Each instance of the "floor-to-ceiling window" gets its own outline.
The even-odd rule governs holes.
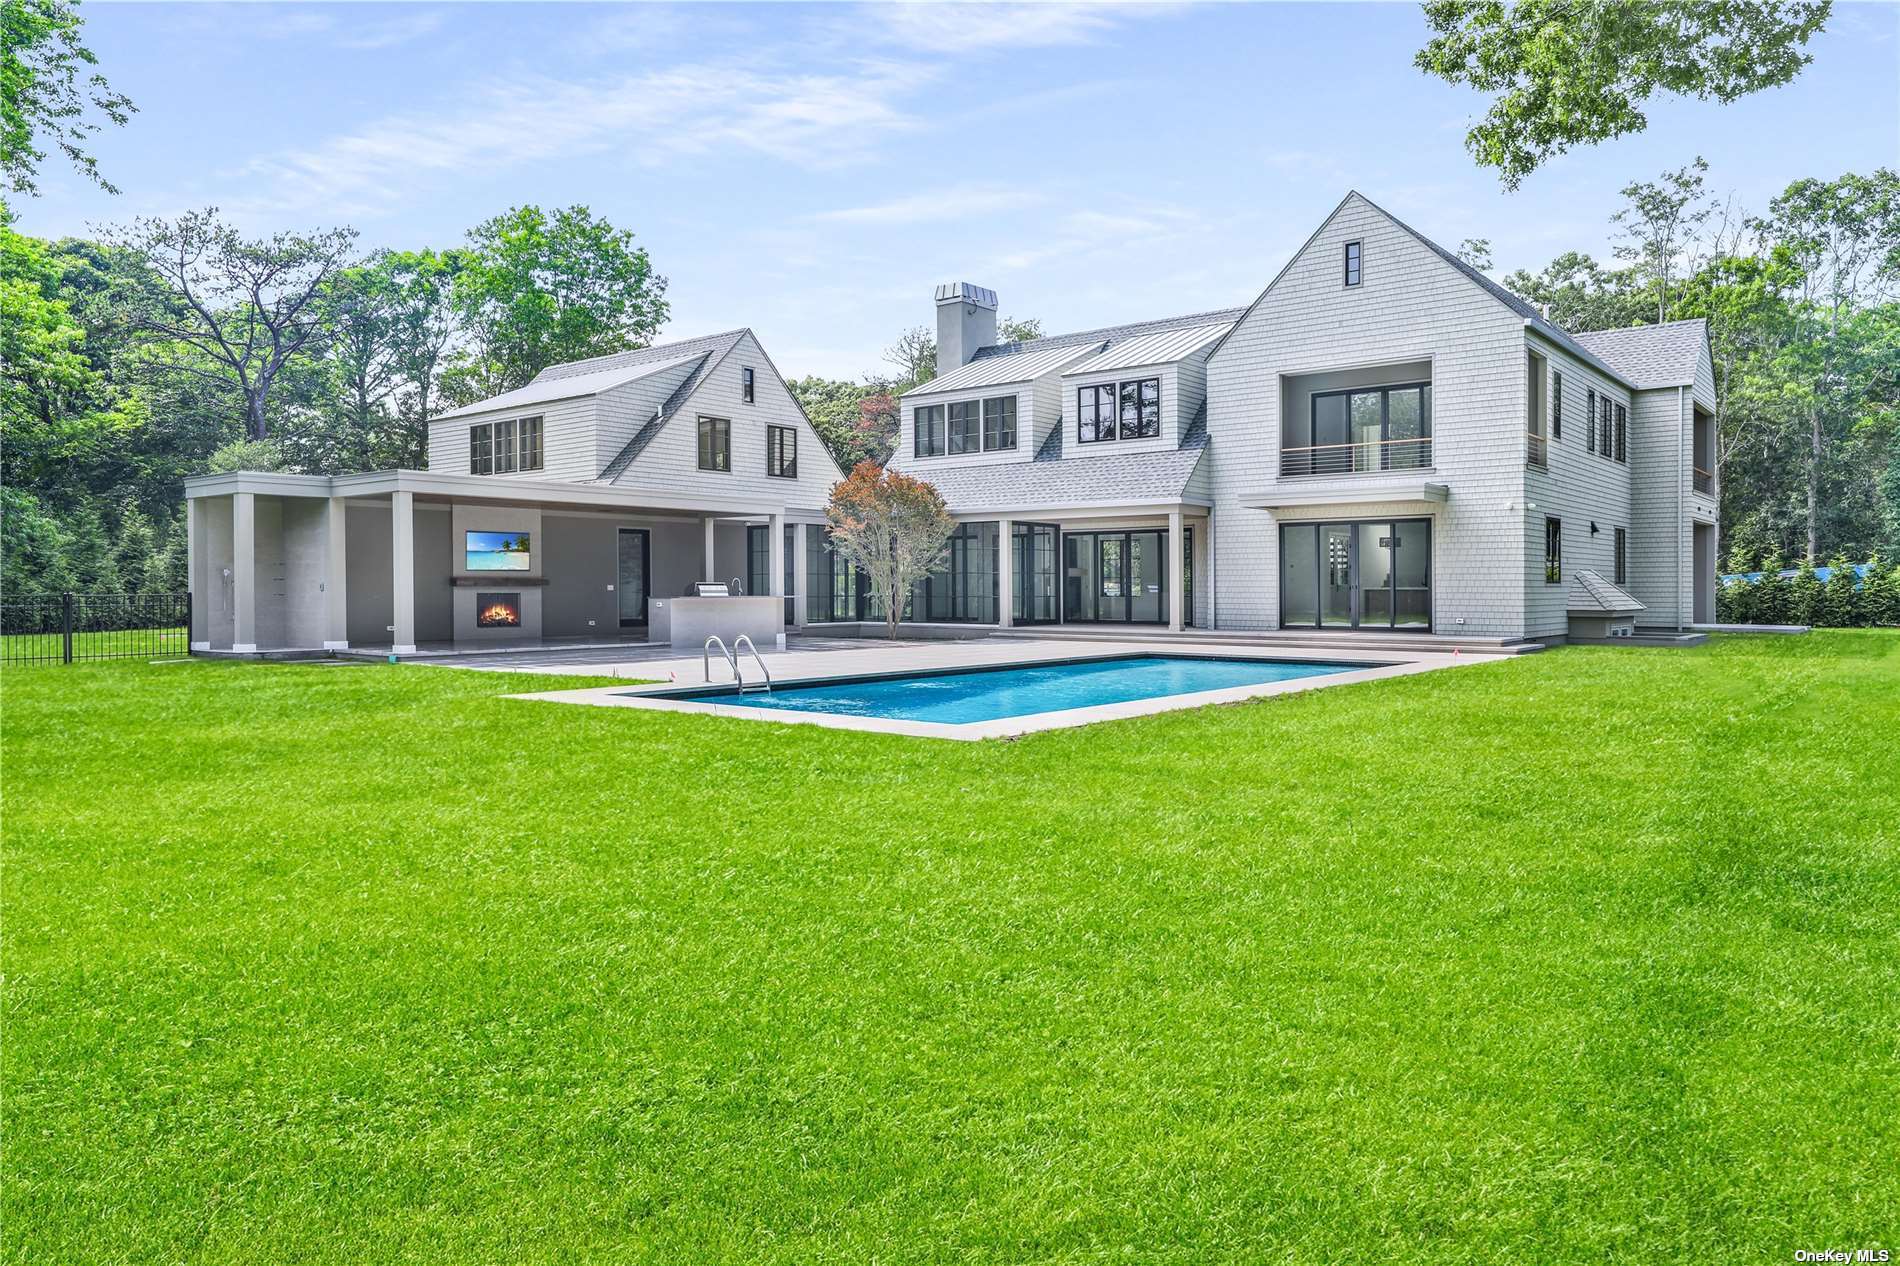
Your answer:
[[[1378,628],[1425,631],[1431,629],[1430,520],[1415,519],[1335,523],[1284,523],[1280,530],[1280,591],[1281,625],[1293,627]]]
[[[1060,619],[1059,596],[1059,529],[1057,525],[1045,523],[1016,523],[1012,529],[1012,621],[1019,624],[1053,623]]]
[[[832,548],[830,529],[814,529],[807,544],[807,621],[813,623],[857,621],[870,618],[866,583],[861,573]]]
[[[997,623],[998,524],[994,522],[967,522],[959,525],[951,537],[946,564],[914,586],[908,619],[921,622]]]

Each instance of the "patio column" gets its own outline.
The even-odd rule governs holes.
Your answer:
[[[809,580],[808,557],[808,537],[812,526],[803,522],[795,525],[793,557],[794,596],[793,603],[794,625],[801,628],[808,623],[808,594]]]
[[[392,567],[393,617],[392,654],[414,654],[416,650],[415,637],[414,536],[413,493],[401,490],[392,493]]]
[[[324,593],[325,597],[325,635],[322,645],[325,650],[348,649],[347,608],[346,502],[342,496],[332,496],[327,501]]]
[[[238,491],[233,498],[233,652],[254,652],[258,649],[256,641],[255,514],[254,494]]]
[[[784,597],[784,542],[783,538],[784,514],[768,515],[768,595],[778,597]]]
[[[188,499],[186,516],[187,536],[187,588],[191,597],[190,605],[191,625],[189,632],[189,650],[210,650],[208,611],[209,597],[212,587],[205,579],[208,566],[200,551],[206,548],[208,536],[202,521],[207,503],[204,497]]]
[[[1169,589],[1169,632],[1181,632],[1184,626],[1183,600],[1184,596],[1184,574],[1185,568],[1183,514],[1178,510],[1169,512],[1169,526],[1167,538],[1168,553],[1164,567]]]
[[[708,582],[716,581],[715,564],[715,520],[710,516],[703,518],[703,556],[702,579]]]
[[[1014,585],[1012,523],[1010,519],[1004,518],[998,522],[998,626],[1004,628],[1013,627],[1013,589]]]

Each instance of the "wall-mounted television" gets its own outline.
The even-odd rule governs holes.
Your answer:
[[[530,571],[530,538],[528,533],[519,533],[470,530],[466,532],[466,571],[471,572],[504,571]]]

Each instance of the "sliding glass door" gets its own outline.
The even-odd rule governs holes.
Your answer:
[[[1059,620],[1059,527],[1054,523],[1016,523],[1012,529],[1012,621],[1017,624],[1053,623]]]
[[[1370,628],[1428,631],[1431,625],[1430,556],[1430,520],[1416,519],[1342,523],[1283,524],[1280,530],[1280,623],[1287,627]]]
[[[1063,535],[1064,565],[1064,614],[1066,621],[1080,623],[1167,623],[1166,531],[1144,530],[1138,531],[1073,533]]]

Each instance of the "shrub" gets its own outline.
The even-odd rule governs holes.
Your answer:
[[[1755,623],[1774,625],[1791,623],[1792,596],[1789,581],[1779,575],[1785,563],[1779,552],[1771,550],[1762,561],[1763,576],[1758,586],[1755,601]]]
[[[1837,555],[1830,563],[1830,576],[1821,589],[1816,606],[1816,624],[1826,627],[1852,627],[1863,622],[1859,614],[1860,601],[1855,588],[1857,576],[1852,566],[1844,555]]]
[[[1811,626],[1818,625],[1822,584],[1815,570],[1815,565],[1812,557],[1804,557],[1798,566],[1796,574],[1789,583],[1788,622]]]
[[[1872,557],[1860,597],[1863,620],[1867,624],[1878,627],[1892,627],[1900,624],[1900,564],[1889,567],[1877,554]]]

